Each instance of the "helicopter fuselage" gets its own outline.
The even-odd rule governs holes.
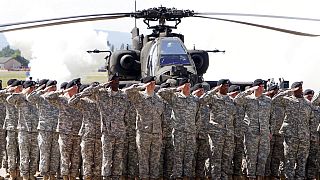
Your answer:
[[[182,40],[177,37],[159,37],[154,40],[150,41],[142,48],[141,53],[140,59],[141,65],[141,77],[151,76],[155,76],[158,83],[164,82],[165,80],[173,78],[174,79],[184,77],[188,77],[197,75],[197,71],[195,67],[195,64],[192,59]]]

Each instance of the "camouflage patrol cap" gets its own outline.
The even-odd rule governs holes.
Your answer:
[[[297,81],[299,82],[295,82],[291,85],[291,89],[299,87],[302,87],[303,82],[301,81]]]
[[[264,85],[264,80],[260,79],[256,79],[255,81],[254,79],[253,86],[257,86]]]
[[[148,76],[146,77],[141,79],[141,83],[148,83],[152,81],[155,81],[155,77],[153,76]]]
[[[236,85],[231,85],[228,89],[228,93],[236,92],[240,92],[240,86]]]
[[[221,79],[217,82],[217,86],[223,85],[226,84],[230,84],[230,80],[228,79]]]
[[[13,84],[17,79],[9,79],[7,82],[7,86],[9,86]]]
[[[36,82],[34,81],[25,81],[23,84],[23,88],[28,88],[36,85]]]
[[[313,95],[314,93],[314,91],[310,89],[306,89],[303,93],[303,95]]]

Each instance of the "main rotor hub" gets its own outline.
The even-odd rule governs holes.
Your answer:
[[[150,8],[145,10],[137,11],[133,16],[133,17],[138,18],[144,18],[144,22],[148,27],[150,29],[156,29],[160,27],[158,26],[161,26],[172,29],[176,29],[178,24],[181,22],[181,18],[194,16],[194,11],[190,10],[178,10],[175,8],[157,7],[159,8]],[[175,26],[166,26],[165,23],[167,21],[173,21],[175,22]],[[159,25],[155,26],[150,26],[150,21],[159,21]]]

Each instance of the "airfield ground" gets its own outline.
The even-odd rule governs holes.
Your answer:
[[[0,80],[2,80],[3,84],[2,82],[3,87],[6,87],[6,83],[9,79],[13,78],[17,79],[24,80],[27,78],[26,73],[26,71],[8,71],[0,70]],[[90,72],[92,73],[87,73],[83,75],[81,80],[83,84],[97,81],[98,82],[106,82],[107,76],[107,72]]]

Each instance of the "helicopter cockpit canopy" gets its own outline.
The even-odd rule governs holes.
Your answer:
[[[161,75],[171,77],[178,76],[178,74],[186,76],[189,74],[196,74],[197,72],[195,68],[194,63],[191,58],[186,48],[181,40],[177,37],[159,37],[153,42],[149,52],[148,59],[148,64],[146,69],[148,69],[148,75],[157,76],[157,77]]]
[[[173,65],[190,65],[190,62],[188,56],[187,51],[184,46],[182,42],[182,41],[177,38],[165,38],[160,41],[160,66]]]

